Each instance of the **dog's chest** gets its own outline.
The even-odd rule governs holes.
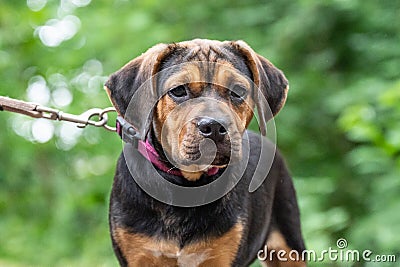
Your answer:
[[[177,266],[181,267],[200,266],[209,259],[211,258],[212,253],[212,249],[208,248],[194,250],[193,248],[187,247],[180,249],[176,246],[163,246],[161,242],[160,242],[158,247],[151,247],[147,248],[148,250],[147,257],[153,258],[152,261],[158,266]]]
[[[118,244],[121,251],[127,261],[129,266],[164,266],[168,267],[177,266],[181,267],[204,266],[230,266],[235,259],[242,235],[243,227],[242,223],[237,223],[227,232],[221,236],[204,239],[191,242],[181,248],[176,241],[163,238],[158,238],[140,234],[131,233],[122,228],[117,228],[113,233],[113,237]]]

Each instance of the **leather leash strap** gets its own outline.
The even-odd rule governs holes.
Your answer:
[[[9,98],[7,97],[0,96],[0,110],[3,110],[22,114],[36,118],[38,118],[42,117],[42,113],[36,110],[36,109],[39,105],[34,103],[26,102]]]

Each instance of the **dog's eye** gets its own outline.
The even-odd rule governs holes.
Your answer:
[[[239,99],[243,99],[245,98],[247,94],[247,90],[244,88],[240,86],[235,86],[231,91],[230,89],[230,93],[231,97],[238,100]]]
[[[181,85],[179,86],[178,86],[172,89],[168,92],[169,95],[174,97],[177,98],[181,98],[187,96],[187,91],[185,87],[186,86]]]

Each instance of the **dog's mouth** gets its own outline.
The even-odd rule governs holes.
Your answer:
[[[224,142],[216,144],[214,143],[210,145],[210,143],[205,145],[201,148],[201,142],[195,144],[191,143],[190,145],[186,144],[182,144],[180,147],[179,152],[178,164],[184,166],[198,165],[201,166],[224,167],[231,163],[240,159],[241,157],[241,144],[238,142],[234,142],[232,143],[228,140]]]
[[[196,165],[209,165],[213,166],[218,167],[226,166],[230,161],[230,157],[229,155],[225,155],[218,153],[215,157],[211,156],[203,155],[199,152],[195,153],[191,153],[185,154],[183,159],[179,162],[180,164],[185,166]]]

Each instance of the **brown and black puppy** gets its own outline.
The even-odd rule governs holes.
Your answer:
[[[277,152],[274,156],[270,171],[264,174],[265,180],[257,190],[249,193],[249,185],[259,162],[261,147],[261,137],[246,130],[253,116],[253,108],[257,108],[261,131],[265,135],[265,125],[282,107],[286,99],[288,83],[283,73],[241,41],[225,42],[205,40],[193,40],[174,44],[159,44],[126,65],[110,77],[105,86],[110,98],[120,115],[135,126],[141,135],[154,150],[166,169],[155,166],[161,178],[180,186],[191,187],[206,185],[218,179],[230,165],[243,161],[243,140],[247,139],[249,158],[243,174],[234,188],[216,200],[196,207],[182,207],[166,204],[155,199],[142,189],[129,171],[126,157],[122,153],[118,163],[110,201],[110,224],[113,247],[121,266],[248,266],[256,259],[259,251],[267,246],[269,250],[297,251],[300,255],[305,249],[300,228],[299,212],[292,180],[282,158]],[[286,255],[287,261],[279,261],[276,255],[268,254],[267,266],[305,266],[304,261],[293,261]],[[148,170],[138,170],[134,175],[138,180],[149,181]],[[201,150],[205,140],[212,140],[214,149]],[[136,96],[136,103],[130,104],[131,100],[141,87],[142,92]],[[143,89],[143,84],[150,81],[151,87]]]

